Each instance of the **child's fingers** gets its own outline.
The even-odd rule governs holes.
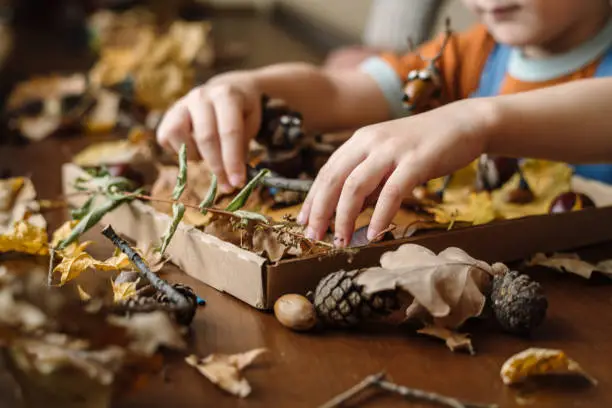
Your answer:
[[[312,204],[308,216],[308,224],[307,237],[314,239],[322,239],[331,219],[337,204],[342,188],[346,179],[349,175],[366,157],[362,154],[358,152],[348,152],[341,155],[337,155],[335,160],[325,165],[324,168],[317,177],[319,181],[313,194],[311,200]]]
[[[335,230],[335,236],[334,241],[337,246],[344,246],[349,243],[354,230],[355,221],[362,210],[367,197],[371,195],[384,180],[386,175],[392,170],[393,162],[389,157],[385,157],[381,155],[372,155],[356,167],[346,180],[342,189],[336,211]]]
[[[367,238],[371,240],[377,236],[382,231],[390,225],[395,215],[400,209],[403,198],[419,184],[421,172],[419,165],[416,161],[403,161],[391,175],[385,184],[380,194],[372,216],[367,234]]]
[[[232,190],[231,186],[228,181],[222,159],[220,142],[217,130],[217,124],[213,107],[207,98],[194,94],[188,105],[192,120],[193,126],[193,134],[199,153],[206,162],[211,171],[216,175],[220,188],[222,192],[228,192]]]
[[[183,140],[189,135],[191,127],[191,121],[188,110],[183,101],[179,101],[168,110],[164,116],[158,128],[156,136],[158,142],[165,150],[178,152],[178,148],[175,146],[177,141]],[[180,146],[180,141],[177,146]]]
[[[243,97],[240,93],[224,90],[213,96],[214,106],[219,134],[222,155],[225,171],[232,186],[238,188],[244,184],[246,176],[246,163],[244,115],[244,101]]]

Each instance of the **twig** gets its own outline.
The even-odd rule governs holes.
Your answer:
[[[314,182],[313,180],[292,179],[288,178],[270,176],[265,178],[261,182],[261,184],[267,187],[297,192],[308,193]]]
[[[340,394],[318,408],[334,408],[339,406],[353,397],[362,392],[366,389],[375,385],[385,377],[385,372],[380,373],[368,376],[362,381],[341,394]]]
[[[53,273],[54,267],[55,249],[52,245],[49,248],[49,258],[50,256],[48,273],[47,284],[50,288],[51,287],[53,283]]]
[[[127,255],[129,259],[141,274],[156,290],[165,294],[172,304],[176,306],[177,319],[182,323],[189,323],[192,319],[195,312],[196,305],[189,301],[186,297],[149,269],[146,263],[142,258],[135,250],[131,248],[127,242],[117,235],[109,224],[103,229],[102,234],[106,237],[118,248]]]
[[[367,377],[361,382],[350,389],[334,398],[319,408],[335,408],[366,389],[373,386],[385,391],[397,394],[407,399],[413,399],[431,403],[452,408],[497,408],[497,404],[484,404],[472,403],[458,400],[458,399],[427,391],[402,386],[385,380],[385,373],[374,374]]]

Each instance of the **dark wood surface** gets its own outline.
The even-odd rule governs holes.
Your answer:
[[[358,332],[328,332],[321,334],[299,334],[288,331],[278,324],[273,315],[257,311],[227,295],[222,294],[183,275],[173,267],[169,267],[170,278],[193,286],[209,303],[199,310],[193,325],[191,351],[203,356],[209,353],[234,353],[264,346],[271,351],[264,362],[246,370],[245,374],[254,391],[245,401],[227,395],[180,360],[168,362],[165,378],[155,376],[147,387],[117,402],[115,407],[316,407],[374,372],[385,371],[398,383],[478,402],[497,403],[501,407],[531,406],[536,407],[612,407],[612,285],[604,280],[588,281],[543,270],[531,271],[543,284],[550,302],[549,314],[543,326],[532,339],[521,339],[503,334],[481,323],[471,325],[477,356],[452,353],[440,342],[412,334],[401,328],[377,327]],[[564,386],[527,393],[505,387],[499,377],[500,366],[510,355],[529,347],[549,347],[563,349],[600,382],[598,386],[590,388]],[[31,175],[41,198],[54,198],[60,194],[60,165],[92,140],[82,137],[69,139],[55,138],[26,146],[0,145],[0,169],[9,171],[14,175]],[[300,60],[320,62],[321,54],[296,42],[261,18],[215,19],[217,35],[224,40],[233,39],[248,42],[250,55],[244,66],[252,67],[279,61]],[[57,49],[39,50],[46,59],[38,60],[35,52],[25,52],[16,59],[22,66],[20,70],[13,60],[10,70],[12,76],[24,76],[33,72],[84,67],[88,63],[76,55],[57,60],[49,56],[66,55],[67,51],[51,41],[46,41]],[[370,395],[349,406],[372,407],[428,406],[403,401],[394,396]],[[587,258],[595,260],[612,257],[612,243],[581,251]],[[87,235],[97,241],[93,254],[107,255],[112,249],[100,238],[98,228]],[[49,226],[54,229],[66,218],[62,211],[48,214]],[[503,237],[499,237],[499,245],[507,245]]]

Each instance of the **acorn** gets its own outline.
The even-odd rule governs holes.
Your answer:
[[[278,321],[284,326],[295,331],[308,331],[314,328],[317,323],[317,316],[314,305],[304,296],[296,294],[286,294],[277,299],[274,305],[274,314]]]
[[[585,194],[569,191],[558,195],[558,196],[553,199],[549,207],[549,213],[551,214],[562,213],[581,210],[587,208],[596,207],[596,206],[592,199]]]

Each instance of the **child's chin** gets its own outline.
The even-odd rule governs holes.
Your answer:
[[[536,34],[527,29],[521,25],[509,23],[495,25],[494,27],[489,27],[489,31],[496,41],[496,42],[510,46],[514,46],[518,47],[532,44],[536,44],[539,42]]]

